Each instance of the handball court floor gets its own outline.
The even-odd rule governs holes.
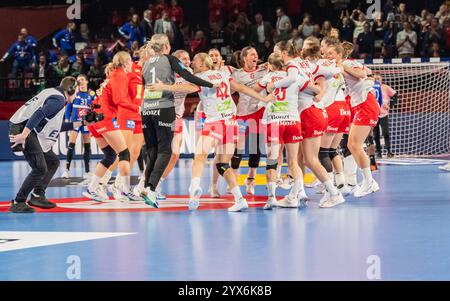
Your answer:
[[[369,280],[376,267],[376,277],[385,280],[450,280],[450,174],[437,169],[439,161],[401,161],[402,165],[382,164],[374,176],[381,186],[380,192],[361,199],[347,197],[346,204],[330,209],[318,209],[320,196],[311,189],[306,190],[312,200],[307,208],[262,211],[266,193],[265,185],[257,186],[256,194],[262,197],[248,198],[251,208],[244,213],[227,213],[226,208],[232,204],[230,198],[205,199],[198,212],[189,212],[186,207],[191,160],[181,160],[162,188],[171,197],[166,201],[161,201],[162,209],[158,210],[139,204],[93,203],[81,197],[83,186],[67,181],[68,187],[48,187],[47,196],[59,203],[56,210],[26,215],[7,213],[9,203],[29,169],[24,161],[0,162],[0,280],[267,280]],[[73,161],[72,176],[81,176],[82,162]],[[209,185],[211,165],[205,173],[202,185],[206,192]],[[288,191],[277,189],[279,196],[285,195]],[[62,175],[64,161],[56,176]],[[226,188],[221,178],[221,192]],[[60,179],[55,185],[63,186]],[[258,172],[264,174],[264,168],[260,168]]]

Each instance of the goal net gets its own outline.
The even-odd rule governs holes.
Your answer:
[[[384,83],[392,87],[398,94],[398,103],[391,106],[389,118],[389,126],[391,141],[391,150],[395,155],[408,157],[415,156],[436,156],[450,153],[450,93],[449,62],[429,63],[372,64],[367,66],[377,74],[381,74]]]

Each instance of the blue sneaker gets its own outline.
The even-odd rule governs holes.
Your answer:
[[[140,196],[144,201],[146,204],[154,208],[159,208],[159,204],[157,200],[157,196],[156,192],[149,190],[151,189],[147,189],[143,191],[142,191],[140,195]]]

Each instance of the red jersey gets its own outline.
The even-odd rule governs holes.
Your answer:
[[[144,92],[142,76],[142,67],[133,61],[132,69],[131,72],[127,74],[128,82],[128,90],[129,100],[133,107],[130,110],[130,107],[126,107],[120,106],[119,109],[119,115],[123,116],[130,120],[141,120],[141,115],[140,117],[139,109],[142,103]]]
[[[132,111],[139,111],[139,107],[132,104],[130,101],[128,93],[128,80],[126,72],[122,68],[118,68],[112,71],[107,81],[102,93],[99,97],[98,102],[102,107],[98,111],[103,113],[105,119],[109,119],[116,118],[118,113],[119,106],[121,110],[123,109],[128,109]]]

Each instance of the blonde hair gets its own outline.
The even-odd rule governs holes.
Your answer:
[[[106,65],[105,69],[105,73],[106,77],[109,77],[110,73],[114,70],[113,63],[110,63]]]
[[[182,54],[188,54],[188,55],[190,54],[186,51],[182,49],[179,49],[172,53],[172,55],[179,59],[180,58]]]
[[[284,63],[282,57],[279,53],[273,53],[268,57],[268,61],[269,65],[273,66],[275,70],[281,70],[283,67]]]
[[[128,61],[131,61],[131,57],[129,53],[124,51],[121,51],[117,53],[114,56],[112,62],[112,69],[115,69],[121,67],[125,67]]]
[[[311,36],[307,38],[304,41],[304,43],[308,43],[311,44],[312,48],[314,46],[320,46],[320,40],[318,38]]]
[[[214,68],[214,65],[212,60],[210,56],[206,53],[199,53],[195,55],[194,59],[199,58],[204,66],[211,70]]]
[[[354,45],[352,43],[345,41],[341,44],[341,45],[343,49],[343,57],[346,58],[350,57],[354,50]]]
[[[294,46],[291,42],[287,41],[280,41],[275,45],[279,50],[283,52],[283,51],[287,51],[287,52],[290,57],[294,57],[297,55],[296,50]]]
[[[149,43],[149,47],[151,47],[154,51],[156,54],[160,54],[164,50],[164,46],[170,46],[169,40],[166,34],[156,34],[154,35],[153,35]]]

